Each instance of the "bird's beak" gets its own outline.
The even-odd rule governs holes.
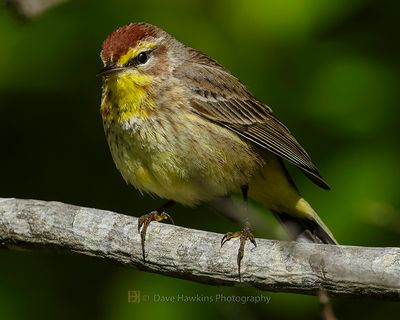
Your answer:
[[[118,67],[114,65],[108,65],[101,69],[96,75],[97,77],[102,76],[106,76],[111,74],[120,72],[126,69],[125,67]]]

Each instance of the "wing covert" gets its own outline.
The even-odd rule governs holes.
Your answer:
[[[215,61],[200,52],[194,50],[189,54],[196,55],[188,61],[197,61],[197,63],[189,62],[183,64],[173,71],[182,79],[188,79],[184,84],[191,92],[191,106],[193,112],[231,130],[247,140],[273,153],[297,166],[315,183],[325,189],[329,189],[329,185],[322,178],[306,151],[292,135],[288,129],[273,115],[270,108],[256,99],[241,82]]]

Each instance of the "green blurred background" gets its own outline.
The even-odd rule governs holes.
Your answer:
[[[369,246],[399,246],[400,221],[398,189],[400,176],[399,127],[400,75],[399,22],[400,2],[390,1],[306,0],[288,1],[271,0],[113,1],[86,0],[66,2],[29,21],[21,20],[3,4],[0,11],[0,116],[1,122],[0,197],[34,198],[112,210],[137,216],[161,204],[163,200],[142,196],[131,187],[127,186],[115,168],[105,140],[99,112],[101,80],[94,76],[101,66],[99,53],[103,39],[114,29],[128,22],[146,21],[161,27],[186,44],[210,54],[240,78],[258,98],[267,103],[307,149],[333,190],[329,192],[319,189],[295,169],[290,168],[300,189],[342,244]],[[291,294],[263,292],[272,299],[269,304],[211,303],[127,303],[127,290],[140,290],[142,294],[179,295],[260,295],[258,290],[246,288],[214,287],[123,268],[89,258],[59,255],[51,252],[0,251],[0,319],[122,319],[135,317],[172,319],[239,318],[255,319],[261,316],[276,319],[295,318],[306,319],[319,317],[319,306],[316,297]],[[339,297],[332,300],[339,318],[390,318],[400,311],[398,304],[368,299],[354,299]],[[193,210],[178,207],[169,211],[178,225],[223,233],[238,230],[238,226],[204,206]],[[279,238],[283,234],[276,222],[266,213],[264,231],[256,233],[258,237]]]

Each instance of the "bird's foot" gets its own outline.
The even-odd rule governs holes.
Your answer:
[[[138,220],[138,231],[140,234],[141,238],[141,242],[143,259],[145,262],[145,245],[146,235],[147,229],[151,221],[155,221],[160,222],[169,219],[174,225],[174,222],[170,215],[165,212],[161,209],[162,210],[155,210],[151,212],[148,214],[140,216]]]
[[[233,238],[239,238],[240,240],[240,244],[237,257],[237,262],[238,268],[239,280],[241,277],[241,262],[243,258],[244,254],[244,251],[246,240],[250,240],[253,244],[255,248],[257,245],[254,237],[249,226],[246,226],[242,231],[234,232],[227,232],[221,240],[221,248],[225,243]]]

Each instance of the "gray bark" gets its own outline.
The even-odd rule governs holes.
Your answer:
[[[112,212],[60,203],[35,200],[0,199],[0,247],[5,248],[19,247],[53,249],[110,260],[117,264],[170,276],[216,285],[229,285],[252,286],[262,290],[315,294],[321,287],[333,295],[367,296],[392,300],[400,300],[400,248],[378,248],[327,245],[257,239],[258,245],[255,249],[249,242],[246,246],[242,266],[242,278],[238,278],[236,259],[238,247],[238,239],[233,239],[220,248],[220,241],[223,235],[209,232],[152,222],[148,228],[146,245],[146,262],[143,263],[140,239],[137,229],[137,218]]]

